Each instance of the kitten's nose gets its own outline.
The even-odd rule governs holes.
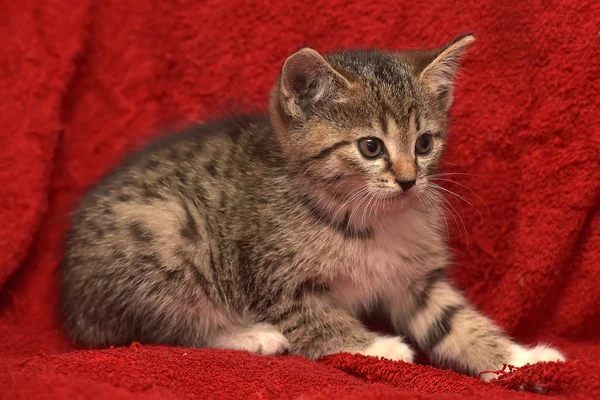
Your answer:
[[[397,181],[399,185],[402,189],[403,191],[407,191],[408,190],[415,185],[416,181],[417,180],[397,180]]]

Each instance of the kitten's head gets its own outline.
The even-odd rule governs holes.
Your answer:
[[[457,38],[439,49],[390,53],[378,51],[346,51],[323,56],[313,49],[304,48],[291,55],[285,62],[271,96],[270,110],[278,141],[294,167],[306,178],[325,187],[361,190],[376,198],[403,197],[422,190],[427,182],[426,176],[434,171],[440,160],[447,138],[447,115],[452,102],[453,82],[461,56],[475,38],[469,34]]]

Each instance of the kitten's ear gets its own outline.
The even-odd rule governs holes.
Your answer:
[[[278,100],[283,112],[289,117],[296,119],[302,119],[317,107],[332,101],[340,100],[344,97],[344,93],[349,87],[351,83],[338,72],[315,50],[308,48],[303,48],[287,58],[282,68],[279,84]]]
[[[419,54],[414,54],[413,62],[420,81],[435,94],[438,99],[444,104],[446,111],[450,108],[453,98],[454,82],[461,58],[467,49],[475,40],[474,35],[469,33],[456,38],[442,48],[430,51],[425,51]]]

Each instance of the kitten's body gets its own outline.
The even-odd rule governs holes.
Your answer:
[[[443,150],[450,90],[435,98],[411,79],[411,68],[422,69],[408,52],[397,60],[378,52],[332,54],[328,60],[332,69],[314,54],[307,52],[289,62],[273,94],[270,119],[262,116],[240,118],[190,128],[187,132],[157,141],[125,163],[86,195],[75,217],[62,270],[64,308],[69,331],[74,341],[91,346],[121,345],[136,341],[196,347],[231,348],[275,355],[288,350],[315,359],[334,352],[347,351],[412,361],[413,351],[399,338],[387,338],[368,331],[356,317],[379,306],[388,312],[395,328],[413,338],[437,364],[452,365],[472,375],[511,362],[522,348],[512,344],[495,325],[475,311],[443,278],[449,255],[444,236],[446,226],[435,200],[417,187],[398,196],[395,179],[415,173],[425,183]],[[382,135],[390,157],[378,164],[359,165],[350,132],[364,136]],[[426,129],[442,134],[435,152],[412,165],[408,160],[413,136]],[[360,99],[349,100],[346,95],[352,76],[365,86]],[[376,176],[367,183],[384,195],[368,196],[364,193],[365,174]],[[563,357],[551,352],[537,359]],[[286,86],[289,73],[294,81]]]

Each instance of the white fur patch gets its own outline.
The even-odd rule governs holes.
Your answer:
[[[263,355],[273,355],[285,353],[289,349],[290,345],[288,341],[283,334],[278,331],[272,326],[268,324],[256,324],[246,329],[224,334],[217,337],[211,347],[225,349],[247,351]]]
[[[565,362],[566,359],[562,353],[546,345],[539,345],[532,348],[528,348],[518,344],[512,343],[512,354],[510,362],[508,364],[518,368],[528,364],[532,365],[541,362],[557,362],[555,361]],[[481,375],[481,379],[485,381],[489,381],[494,378],[499,377],[494,373],[486,373]]]
[[[517,344],[513,344],[512,349],[512,357],[509,364],[518,367],[528,364],[534,364],[540,362],[562,361],[563,363],[567,359],[557,350],[545,345],[541,345],[531,348],[527,348]]]
[[[378,336],[375,340],[373,344],[363,351],[359,352],[359,354],[384,358],[396,361],[406,361],[404,362],[412,363],[414,359],[414,353],[412,349],[398,337],[394,337]]]

